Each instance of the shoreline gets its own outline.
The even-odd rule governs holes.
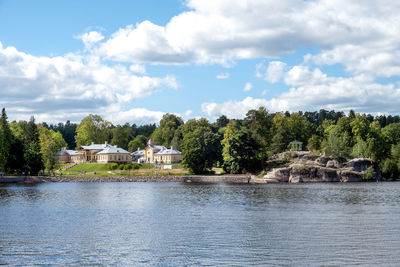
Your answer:
[[[29,184],[52,182],[176,182],[199,183],[239,183],[244,184],[251,183],[252,179],[250,175],[220,175],[202,176],[191,175],[187,176],[132,176],[102,177],[62,177],[58,176],[54,177],[50,176],[45,177],[35,176],[27,176],[22,183]]]

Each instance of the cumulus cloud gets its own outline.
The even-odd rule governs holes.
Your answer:
[[[216,78],[220,80],[222,79],[226,79],[230,77],[230,74],[228,73],[221,73],[217,75]]]
[[[90,49],[93,45],[104,39],[104,36],[100,33],[96,31],[91,31],[78,36],[77,37],[77,38],[82,40],[86,49]]]
[[[132,72],[142,74],[146,74],[146,69],[145,65],[138,64],[134,64],[129,67],[129,68]]]
[[[213,1],[189,0],[185,2],[189,10],[175,16],[165,25],[157,25],[149,21],[144,21],[135,25],[130,25],[120,29],[99,46],[98,52],[107,58],[124,62],[164,64],[217,63],[227,65],[238,59],[278,57],[295,51],[300,47],[321,47],[324,51],[314,59],[321,64],[343,63],[350,70],[358,71],[373,70],[377,65],[386,67],[377,74],[384,76],[397,75],[399,71],[398,55],[400,42],[398,38],[400,31],[400,6],[396,1],[384,0],[373,1],[357,0],[352,1],[336,0],[323,0],[307,1],[299,0],[273,1],[217,0]],[[274,81],[278,78],[273,71],[275,66],[271,65],[270,73],[266,79]]]
[[[241,101],[233,101],[233,100],[222,103],[208,102],[210,103],[203,103],[201,106],[201,110],[210,117],[215,118],[219,117],[221,115],[225,115],[229,118],[243,118],[247,112],[247,111],[251,109],[255,109],[259,107],[268,105],[268,101],[264,99],[258,99],[250,97],[247,97]]]
[[[102,63],[99,59],[92,56],[83,56],[75,54],[69,54],[62,57],[36,57],[19,51],[13,47],[3,47],[0,42],[0,89],[0,106],[5,106],[16,119],[27,114],[36,116],[40,119],[50,121],[66,119],[81,118],[83,114],[94,113],[103,110],[103,114],[107,114],[107,110],[112,106],[118,106],[129,103],[135,99],[148,96],[165,88],[178,89],[178,84],[174,76],[156,77],[134,75],[131,70],[121,65],[108,66]],[[23,109],[14,107],[24,107]]]
[[[250,91],[253,87],[252,83],[248,82],[247,81],[243,89],[243,90],[247,92],[248,91]]]
[[[384,110],[390,113],[399,113],[398,103],[400,102],[400,89],[398,85],[392,84],[382,84],[376,83],[372,77],[367,75],[360,75],[348,78],[338,77],[330,77],[318,69],[312,70],[304,66],[295,66],[284,74],[284,80],[287,85],[293,86],[289,91],[285,92],[274,98],[267,100],[262,98],[256,99],[248,97],[241,101],[229,101],[221,103],[211,102],[202,104],[202,111],[207,115],[215,118],[223,114],[231,118],[243,118],[248,110],[256,108],[260,106],[265,106],[268,110],[276,112],[281,111],[313,111],[321,109],[330,109],[347,111],[351,109],[355,110],[359,112],[380,113]]]

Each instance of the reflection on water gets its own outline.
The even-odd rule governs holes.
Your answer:
[[[85,264],[118,265],[269,265],[357,265],[397,265],[400,260],[398,252],[400,245],[400,183],[327,184],[275,185],[243,185],[160,183],[51,183],[31,187],[19,186],[0,187],[0,264],[17,264],[30,265],[39,263],[51,265],[80,265]]]

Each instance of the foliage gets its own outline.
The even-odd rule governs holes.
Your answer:
[[[111,143],[112,145],[116,145],[124,149],[128,149],[129,135],[128,131],[121,126],[119,124],[118,126],[112,129],[112,138]]]
[[[46,128],[42,125],[39,125],[38,128],[39,134],[40,148],[40,152],[42,156],[42,161],[45,169],[49,171],[53,171],[56,163],[54,154],[61,150],[62,147],[66,147],[67,145],[60,132],[55,132]]]
[[[28,123],[24,147],[24,157],[26,165],[24,169],[32,175],[37,175],[42,168],[43,168],[42,159],[40,152],[40,144],[38,130],[33,115]]]
[[[133,152],[138,150],[139,149],[144,149],[146,147],[147,139],[144,135],[137,135],[133,140],[129,142],[128,147],[128,151]]]
[[[211,131],[211,125],[205,120],[200,121],[192,121],[194,131],[188,131],[184,136],[182,143],[182,159],[184,166],[188,168],[192,173],[197,174],[205,173],[209,172],[212,167],[214,163],[220,159],[221,147],[217,134]]]
[[[92,142],[100,144],[108,140],[110,132],[111,123],[105,120],[98,115],[94,115],[90,114],[82,120],[77,129],[77,134],[75,137],[77,147],[83,145],[88,145]]]
[[[364,172],[363,176],[363,180],[369,181],[373,179],[373,174],[374,170],[372,166],[368,167]]]
[[[222,142],[223,146],[223,158],[224,162],[223,167],[224,171],[228,173],[242,173],[256,171],[261,169],[261,162],[257,156],[260,146],[254,138],[251,132],[247,128],[243,127],[239,127],[235,121],[231,121],[228,125]]]
[[[118,169],[118,164],[116,163],[110,163],[109,166],[110,171],[111,170],[115,170]]]
[[[160,122],[160,126],[153,132],[152,137],[153,140],[155,144],[157,144],[162,145],[166,147],[170,147],[172,139],[174,138],[175,132],[179,127],[180,126],[184,124],[182,119],[179,117],[173,114],[164,114]]]

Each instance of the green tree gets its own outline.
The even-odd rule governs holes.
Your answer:
[[[190,132],[185,135],[182,141],[182,162],[192,173],[197,174],[205,173],[209,171],[212,167],[214,162],[218,161],[218,154],[221,149],[220,147],[221,145],[216,134],[209,130],[198,129],[193,132]]]
[[[52,172],[56,164],[55,159],[55,155],[62,147],[66,147],[67,145],[66,141],[63,138],[60,132],[56,132],[48,129],[41,125],[38,126],[40,146],[40,151],[42,158],[42,162],[45,169]]]
[[[124,149],[128,149],[129,135],[127,128],[123,128],[123,127],[119,125],[113,129],[112,130],[112,138],[111,143],[112,145],[116,145]]]
[[[311,136],[308,141],[307,149],[311,151],[317,151],[321,149],[321,137],[318,137],[320,136],[314,134],[314,135]]]
[[[29,123],[28,121],[24,149],[24,157],[26,165],[25,168],[26,171],[30,172],[31,175],[37,175],[42,168],[43,168],[42,159],[40,151],[40,145],[38,129],[33,116],[31,116]]]
[[[153,139],[154,143],[158,145],[162,145],[166,147],[170,147],[171,146],[171,142],[175,135],[175,132],[179,127],[180,126],[184,124],[182,119],[179,117],[173,114],[165,114],[161,120],[160,122],[160,126],[154,131],[151,138]]]
[[[129,142],[128,149],[131,152],[133,152],[137,150],[138,149],[143,149],[145,148],[147,143],[147,139],[146,137],[142,135],[137,135],[133,140]]]
[[[218,128],[221,128],[226,127],[226,126],[229,122],[229,120],[225,115],[221,115],[218,119],[217,117],[216,123]]]
[[[261,107],[257,110],[250,110],[248,111],[244,120],[244,126],[248,128],[253,134],[254,139],[259,143],[262,149],[262,153],[266,159],[267,154],[267,150],[271,143],[271,135],[272,121],[272,117],[264,107]]]
[[[75,138],[77,146],[88,145],[92,142],[100,144],[108,140],[110,133],[111,122],[106,121],[98,115],[94,115],[90,114],[82,120],[77,129],[77,134]]]
[[[239,173],[252,172],[256,171],[260,169],[262,163],[258,157],[257,152],[260,148],[258,142],[254,138],[251,132],[247,128],[243,127],[238,127],[238,124],[233,121],[231,121],[227,126],[222,144],[223,144],[223,148],[222,152],[224,161],[223,166],[224,171],[230,173]]]

